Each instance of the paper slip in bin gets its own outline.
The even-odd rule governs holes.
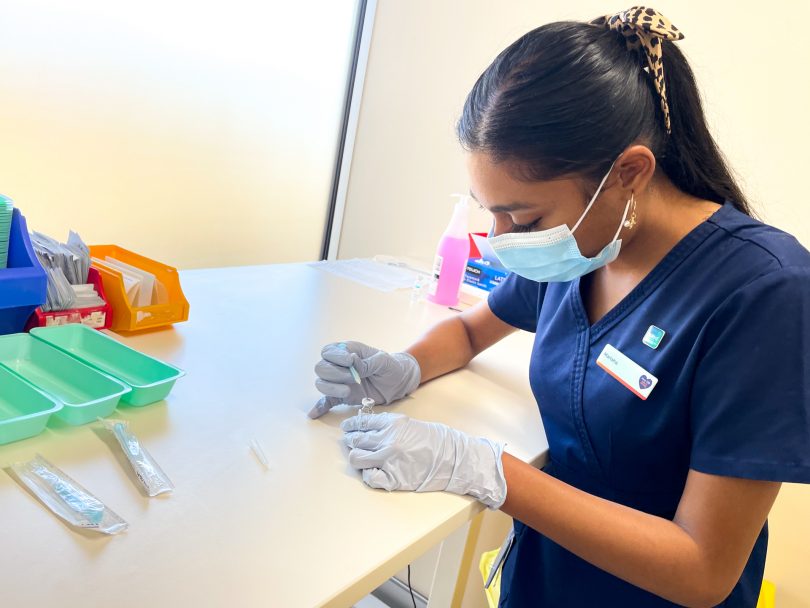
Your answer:
[[[185,375],[183,371],[131,348],[104,334],[82,325],[64,325],[66,326],[33,329],[31,333],[34,337],[111,376],[130,387],[131,391],[123,395],[121,399],[122,403],[134,406],[148,405],[166,398],[173,387],[177,379]]]

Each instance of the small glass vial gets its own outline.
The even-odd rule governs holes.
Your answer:
[[[373,409],[375,404],[375,400],[370,398],[363,398],[361,402],[361,406],[358,415],[360,418],[361,426],[364,430],[367,427],[368,421],[370,417],[373,413]]]
[[[361,414],[373,414],[373,409],[375,405],[375,400],[370,398],[363,398],[361,402],[361,406],[360,411]]]

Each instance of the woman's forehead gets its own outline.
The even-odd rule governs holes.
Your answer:
[[[467,155],[467,165],[470,182],[470,193],[473,198],[493,212],[510,212],[547,204],[552,204],[557,201],[578,200],[582,195],[582,180],[572,177],[551,180],[531,181],[519,179],[514,165],[510,165],[508,161],[494,162],[487,154],[474,152]]]

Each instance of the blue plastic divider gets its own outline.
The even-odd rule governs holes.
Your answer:
[[[0,270],[0,334],[18,333],[23,331],[28,319],[35,309],[46,301],[47,285],[47,275],[37,259],[31,244],[24,216],[15,208],[13,212],[8,255],[8,267]]]

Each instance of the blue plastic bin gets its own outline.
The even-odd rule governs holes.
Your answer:
[[[0,334],[18,333],[23,331],[28,319],[35,309],[46,301],[47,285],[47,275],[37,259],[31,244],[24,215],[14,208],[9,242],[8,267],[0,270]]]

